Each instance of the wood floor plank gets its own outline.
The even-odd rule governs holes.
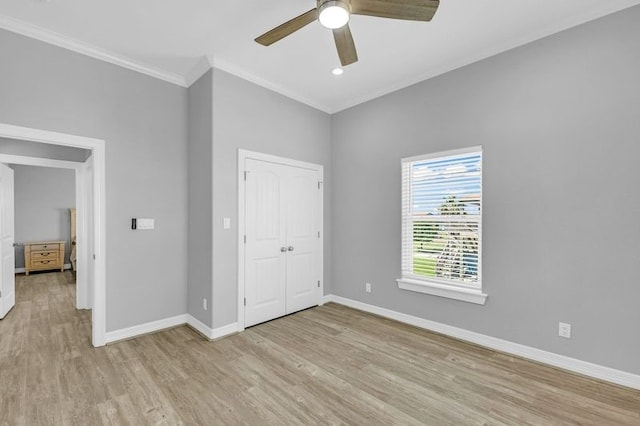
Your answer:
[[[100,348],[91,347],[91,311],[76,311],[73,274],[68,271],[17,276],[16,306],[0,323],[0,426],[9,425],[276,425],[301,424],[362,425],[395,424],[458,425],[640,425],[640,392],[570,373],[335,304],[310,309],[257,326],[215,342],[207,341],[186,325]]]

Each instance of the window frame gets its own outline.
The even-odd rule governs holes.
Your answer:
[[[483,179],[484,155],[482,146],[474,146],[466,148],[444,151],[409,157],[401,158],[401,265],[401,278],[395,279],[400,289],[454,299],[466,302],[484,305],[488,295],[483,293],[482,276],[482,253]],[[478,219],[478,240],[477,283],[469,284],[436,277],[428,277],[406,272],[402,263],[407,256],[405,252],[407,246],[413,247],[413,214],[410,207],[407,212],[405,202],[411,203],[412,193],[407,195],[406,190],[411,191],[413,180],[411,176],[406,177],[406,169],[410,174],[413,164],[430,160],[443,160],[458,156],[462,157],[476,154],[480,155],[481,166],[480,175],[480,212]],[[411,223],[410,231],[406,221],[409,215]],[[406,243],[405,238],[411,238],[411,243]],[[412,259],[414,251],[410,252]]]

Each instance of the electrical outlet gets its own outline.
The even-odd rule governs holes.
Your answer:
[[[203,309],[206,311],[208,308],[207,299],[205,298],[203,298]]]
[[[371,293],[372,291],[372,287],[371,283],[366,283],[365,286],[365,290],[367,293]]]
[[[571,337],[571,324],[559,322],[558,334],[559,336],[565,338],[570,339]]]

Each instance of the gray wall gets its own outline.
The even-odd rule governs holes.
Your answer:
[[[213,104],[212,98],[213,92],[213,70],[210,70],[188,89],[188,99],[189,146],[188,159],[188,265],[187,312],[208,326],[212,327],[211,305],[213,288],[212,267],[212,178]],[[208,300],[208,312],[203,309],[203,297]]]
[[[169,83],[0,29],[0,122],[4,123],[102,139],[106,140],[106,262],[107,330],[110,331],[186,313],[187,183],[187,90]],[[156,229],[152,231],[130,231],[130,217],[150,217],[156,219]]]
[[[324,283],[325,293],[329,293],[331,231],[330,216],[331,201],[330,166],[330,116],[324,113],[214,68],[213,91],[214,142],[213,147],[213,302],[213,324],[216,328],[236,321],[237,311],[237,151],[241,148],[324,165],[325,183],[324,187],[325,211],[325,248]],[[223,217],[231,217],[232,229],[222,230]]]
[[[333,293],[345,297],[560,354],[638,374],[640,370],[638,265],[640,261],[640,200],[638,196],[640,136],[640,7],[635,7],[427,81],[332,116],[332,164],[334,181],[332,219]],[[395,280],[400,274],[400,158],[479,144],[484,145],[483,285],[489,296],[486,307],[397,289]],[[572,340],[557,337],[559,320],[573,324]],[[363,283],[373,282],[373,293],[365,294]]]
[[[0,138],[0,153],[5,154],[18,155],[32,157],[37,157],[50,159],[71,161],[78,162],[84,162],[91,154],[91,150],[57,145],[46,144],[27,141]]]
[[[70,215],[69,208],[75,207],[75,170],[67,169],[13,165],[14,173],[14,185],[15,241],[20,245],[16,247],[16,268],[24,268],[24,262],[23,243],[31,241],[49,241],[53,240],[66,241],[64,263],[69,264],[70,242]]]

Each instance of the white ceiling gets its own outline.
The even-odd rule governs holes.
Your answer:
[[[133,0],[1,0],[0,5],[0,27],[41,39],[117,63],[178,84],[187,85],[202,72],[205,56],[217,67],[267,87],[327,112],[335,112],[392,91],[593,19],[640,3],[636,0],[443,0],[431,23],[399,21],[354,15],[350,23],[360,61],[345,68],[343,76],[335,77],[330,72],[339,62],[331,33],[315,22],[270,47],[263,47],[252,41],[260,34],[314,7],[316,0]]]

